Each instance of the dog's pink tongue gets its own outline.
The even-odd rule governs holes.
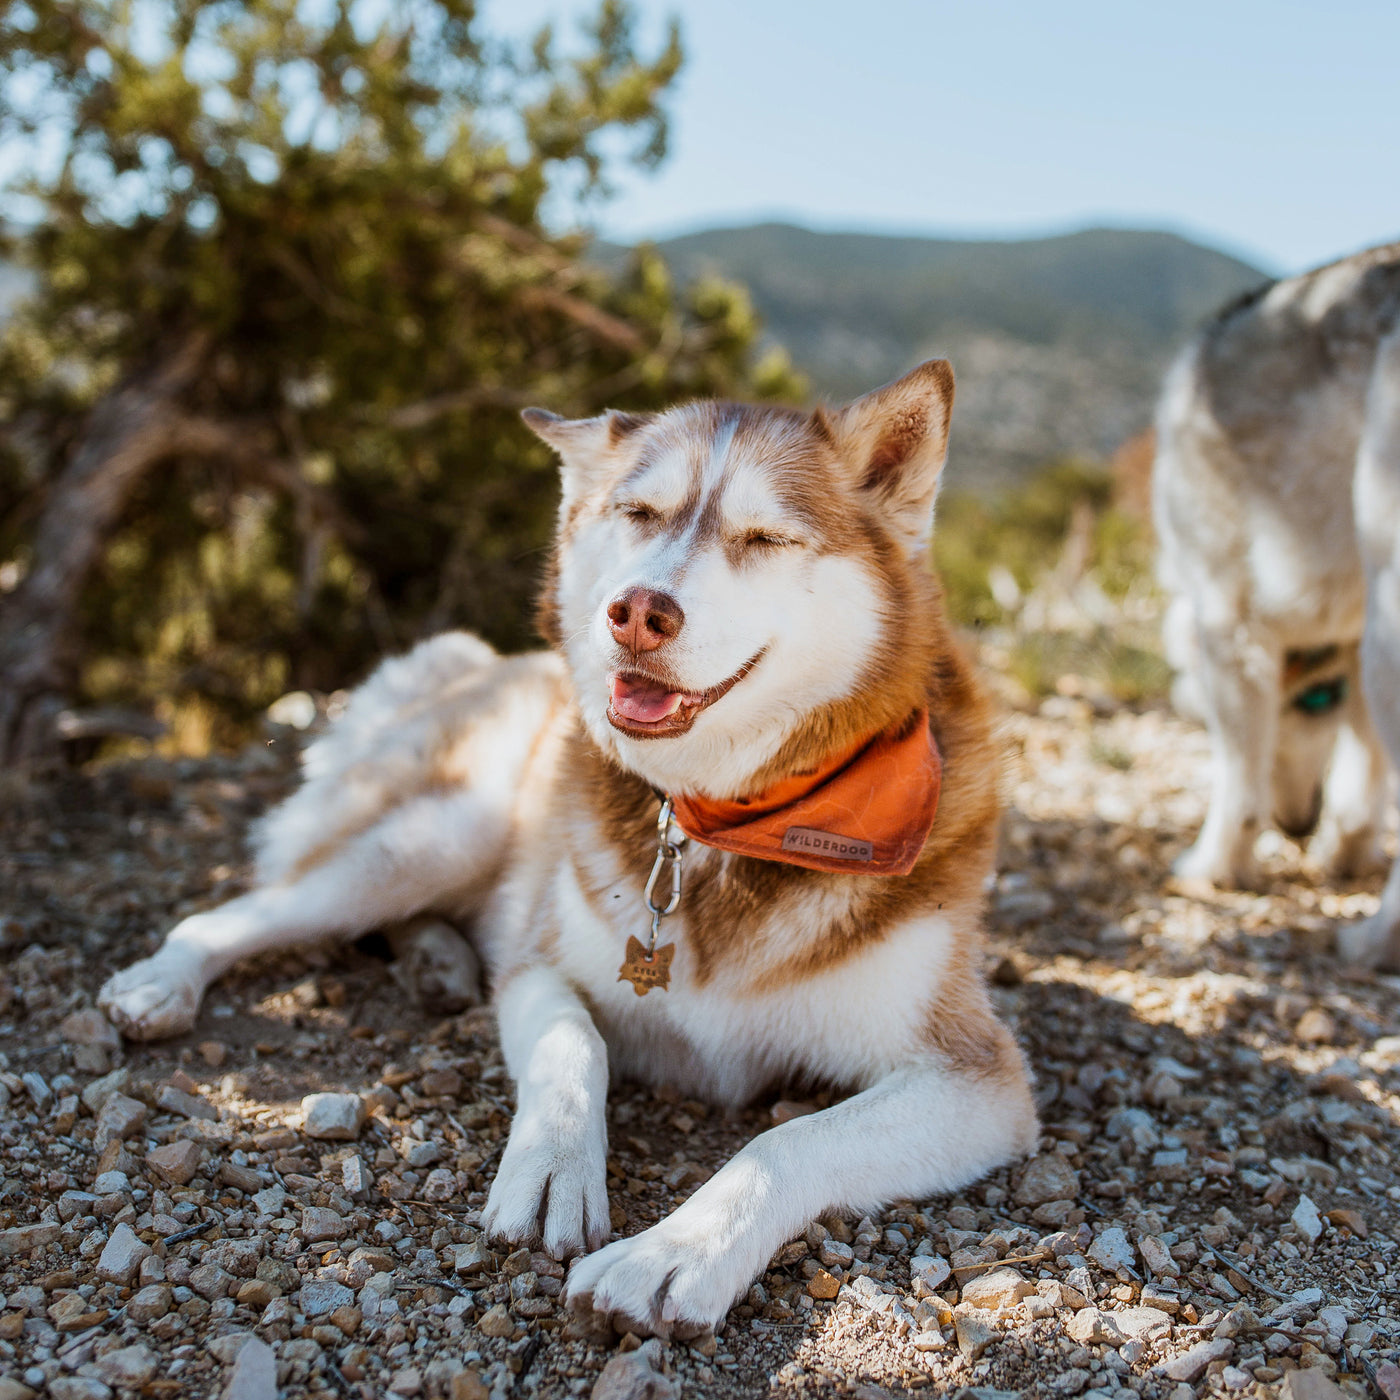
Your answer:
[[[641,723],[652,723],[668,717],[679,709],[685,697],[683,692],[673,692],[648,681],[615,676],[612,681],[611,702],[614,710],[623,717]]]

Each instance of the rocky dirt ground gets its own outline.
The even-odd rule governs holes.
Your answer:
[[[1171,889],[1167,867],[1203,815],[1204,738],[1156,709],[1137,713],[1059,696],[1007,719],[1014,773],[988,956],[998,1000],[1033,1061],[1045,1129],[1037,1156],[955,1197],[897,1203],[874,1219],[824,1219],[782,1250],[716,1336],[666,1348],[588,1334],[560,1308],[561,1268],[540,1254],[495,1254],[478,1235],[479,1211],[510,1120],[511,1095],[487,1012],[436,1019],[417,1012],[372,946],[261,960],[216,987],[192,1036],[156,1046],[122,1046],[90,1007],[105,975],[150,949],[176,917],[235,893],[245,875],[246,823],[293,780],[288,736],[234,760],[129,763],[50,781],[0,781],[0,1400],[223,1395],[419,1396],[752,1396],[932,1394],[1193,1397],[1400,1400],[1400,1174],[1400,979],[1344,970],[1328,951],[1335,922],[1373,910],[1377,883],[1328,888],[1282,840],[1268,857],[1272,884],[1262,896]],[[733,1118],[665,1092],[621,1091],[612,1098],[610,1182],[617,1231],[652,1224],[774,1118],[810,1105],[765,1103]],[[349,1109],[347,1138],[314,1137],[320,1114]],[[308,1123],[304,1098],[323,1091],[355,1098],[325,1101]]]

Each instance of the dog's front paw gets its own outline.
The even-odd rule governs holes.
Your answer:
[[[127,1038],[135,1040],[156,1040],[185,1033],[194,1027],[206,984],[197,959],[167,945],[155,954],[110,977],[98,992],[97,1005]]]
[[[515,1245],[540,1243],[553,1258],[562,1259],[599,1247],[608,1240],[611,1230],[606,1185],[606,1143],[559,1139],[545,1132],[533,1132],[516,1123],[483,1211],[483,1226],[490,1237]]]
[[[677,1236],[664,1222],[635,1237],[614,1242],[597,1253],[575,1262],[568,1277],[567,1298],[577,1313],[597,1315],[619,1331],[668,1338],[688,1339],[721,1325],[726,1314],[751,1281],[750,1271],[732,1253]]]
[[[1400,929],[1391,924],[1384,906],[1378,914],[1338,928],[1336,936],[1337,953],[1342,960],[1362,967],[1394,972],[1400,971]]]
[[[1172,873],[1177,880],[1184,883],[1209,885],[1223,889],[1247,889],[1256,887],[1259,882],[1259,871],[1251,855],[1235,855],[1198,843],[1187,850],[1173,864]]]
[[[1348,831],[1342,829],[1339,824],[1324,818],[1306,851],[1310,862],[1331,877],[1338,879],[1361,879],[1383,874],[1389,865],[1375,828],[1370,826]]]

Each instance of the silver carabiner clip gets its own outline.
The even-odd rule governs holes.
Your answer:
[[[661,919],[675,911],[681,900],[683,884],[682,862],[686,840],[685,833],[677,828],[675,836],[672,835],[673,803],[667,796],[663,801],[658,820],[658,850],[644,890],[645,905],[652,916],[651,943],[653,949],[659,933]],[[670,887],[667,902],[663,906],[656,902],[657,887],[666,866],[670,872]]]

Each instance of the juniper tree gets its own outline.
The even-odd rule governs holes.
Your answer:
[[[583,235],[558,236],[550,228],[602,194],[619,160],[654,166],[666,153],[664,97],[681,61],[676,32],[644,58],[624,6],[605,0],[578,51],[561,52],[550,30],[516,49],[484,32],[469,0],[396,0],[395,5],[303,0],[26,0],[0,10],[0,121],[8,210],[6,256],[32,270],[35,294],[8,322],[0,348],[0,591],[0,760],[45,748],[57,713],[73,699],[158,702],[223,736],[286,687],[340,685],[381,653],[445,625],[470,625],[506,647],[526,641],[533,585],[555,498],[549,459],[516,419],[530,402],[575,414],[704,394],[784,396],[795,387],[782,357],[754,358],[755,323],[742,291],[712,282],[678,292],[656,254],[643,249],[618,276],[589,265]]]

